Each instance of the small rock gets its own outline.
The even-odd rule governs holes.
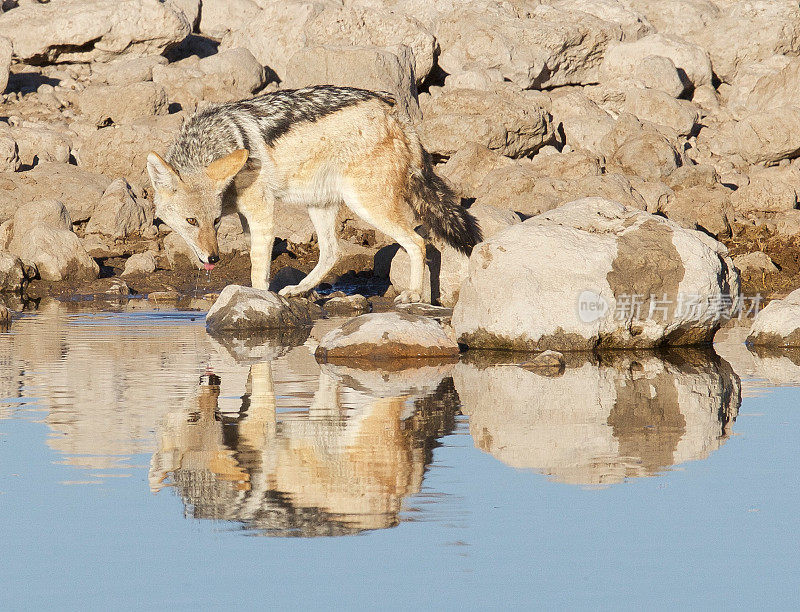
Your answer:
[[[450,339],[439,324],[430,318],[395,311],[393,312],[365,314],[354,318],[325,335],[320,342],[315,354],[318,360],[323,361],[342,359],[350,359],[368,361],[387,361],[412,358],[456,358],[459,353],[458,345]]]
[[[26,278],[25,270],[21,261],[17,256],[4,251],[0,251],[0,292],[13,291],[19,291]]]
[[[158,291],[149,293],[147,299],[151,302],[158,304],[158,303],[171,302],[177,302],[181,298],[181,294],[179,292],[172,290],[168,290],[166,291]]]
[[[356,294],[354,295],[337,297],[333,297],[327,300],[323,306],[324,311],[329,315],[335,316],[359,314],[369,312],[370,308],[369,301],[362,295]]]
[[[732,258],[734,265],[743,273],[749,271],[770,273],[771,272],[778,272],[778,268],[767,254],[761,251],[757,251]]]
[[[218,332],[225,330],[264,329],[289,328],[310,325],[312,321],[310,308],[307,301],[302,299],[286,299],[272,292],[238,285],[230,285],[225,288],[209,311],[206,318],[206,326],[209,331]]]
[[[520,367],[533,371],[548,370],[560,373],[564,371],[566,361],[563,354],[557,351],[547,350],[538,354],[531,360],[521,363]]]
[[[124,85],[95,85],[88,87],[77,96],[76,104],[85,120],[99,127],[103,127],[109,123],[128,123],[136,119],[158,115],[168,114],[168,101],[165,89],[160,85],[150,82],[141,82]]]
[[[789,347],[800,347],[800,289],[794,291],[783,299],[772,301],[755,316],[750,332],[746,340],[746,344],[754,346]]]
[[[101,198],[86,227],[86,234],[102,234],[117,239],[125,238],[132,234],[140,233],[152,224],[154,215],[153,207],[147,202],[135,197],[130,185],[122,177],[110,184]]]
[[[15,140],[10,137],[0,135],[0,172],[16,172],[20,167],[20,159],[18,153],[18,146]]]
[[[126,260],[124,269],[121,275],[125,276],[133,274],[149,274],[155,271],[156,267],[156,260],[155,255],[150,251],[146,251],[148,252],[133,254]]]

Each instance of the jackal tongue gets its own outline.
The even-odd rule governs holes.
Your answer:
[[[204,263],[204,267],[206,271],[212,271],[215,266],[215,264],[208,263]]]

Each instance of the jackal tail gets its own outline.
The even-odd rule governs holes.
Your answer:
[[[411,174],[411,204],[417,218],[428,226],[434,235],[464,254],[470,255],[474,246],[483,240],[482,232],[477,220],[461,203],[461,199],[443,179],[435,174],[428,154],[420,147],[421,157],[416,160],[420,163]]]

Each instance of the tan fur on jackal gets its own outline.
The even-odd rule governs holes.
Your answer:
[[[318,237],[320,256],[317,265],[300,284],[284,288],[280,293],[288,296],[306,293],[320,283],[336,262],[339,249],[334,224],[341,202],[366,221],[398,242],[411,258],[411,285],[397,300],[411,303],[421,299],[424,267],[424,240],[414,229],[418,219],[428,224],[435,234],[466,253],[481,239],[480,228],[443,180],[436,176],[414,130],[397,115],[389,94],[325,86],[279,92],[207,109],[188,119],[165,159],[154,153],[148,157],[148,169],[155,191],[156,214],[187,241],[207,269],[219,260],[216,232],[222,213],[237,211],[246,221],[251,235],[251,280],[254,288],[268,288],[274,232],[273,210],[282,203],[306,205]]]

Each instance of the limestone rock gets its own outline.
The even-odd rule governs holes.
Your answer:
[[[43,162],[68,163],[70,158],[71,140],[69,133],[65,130],[52,127],[44,123],[28,124],[23,127],[9,127],[4,129],[0,126],[0,134],[4,133],[9,135],[16,142],[19,161],[22,165],[31,167]]]
[[[292,328],[311,325],[311,317],[306,300],[298,299],[287,299],[271,292],[238,285],[229,285],[223,290],[206,316],[206,326],[209,331],[218,332],[229,330]]]
[[[495,169],[507,167],[515,167],[516,163],[511,159],[489,149],[484,145],[472,142],[468,142],[454,153],[446,163],[436,168],[436,172],[441,176],[449,180],[452,185],[458,189],[463,197],[475,197],[476,187],[484,176]]]
[[[475,248],[470,259],[469,274],[461,289],[452,320],[457,339],[470,347],[527,350],[585,350],[597,348],[633,348],[710,342],[721,321],[728,316],[739,289],[738,275],[724,246],[701,232],[687,230],[670,221],[599,198],[588,198],[570,203],[506,229]]]
[[[653,55],[642,57],[636,54],[630,54],[615,52],[608,52],[604,57],[600,70],[600,79],[604,81],[616,78],[629,79],[639,83],[647,89],[653,89],[662,91],[675,98],[679,97],[685,90],[685,85],[675,65],[671,59],[662,55]]]
[[[476,142],[509,157],[519,157],[533,154],[553,137],[554,130],[549,112],[534,102],[535,98],[505,88],[497,91],[463,90],[450,90],[444,89],[432,96],[421,97],[420,103],[423,114],[423,120],[419,128],[419,134],[424,146],[431,154],[451,155],[469,142]]]
[[[800,346],[800,290],[795,290],[783,299],[773,300],[756,315],[746,341],[749,345],[779,347],[795,347]]]
[[[25,235],[24,240],[13,240],[9,249],[22,260],[34,264],[41,279],[51,281],[74,280],[91,280],[97,278],[99,271],[98,265],[85,251],[78,236],[69,230],[61,229],[39,222]]]
[[[146,169],[146,157],[152,150],[164,154],[177,135],[183,116],[180,112],[173,114],[140,119],[124,125],[116,125],[97,130],[93,130],[76,143],[78,161],[80,166],[103,174],[110,177],[123,177],[139,191],[148,188],[150,184]]]
[[[764,273],[777,272],[778,268],[767,254],[761,251],[758,251],[741,255],[733,258],[733,263],[741,273],[751,272]]]
[[[394,311],[393,312],[365,314],[354,318],[325,335],[321,340],[316,352],[317,359],[321,361],[348,359],[359,361],[387,361],[414,358],[456,358],[459,353],[458,345],[450,339],[439,324],[431,318]]]
[[[152,70],[153,82],[165,88],[170,101],[179,103],[183,109],[194,110],[200,102],[219,103],[247,98],[264,86],[266,81],[263,67],[247,48],[235,48],[200,59],[196,55],[172,64],[154,66]]]
[[[691,229],[703,230],[718,238],[731,236],[731,222],[733,218],[733,212],[730,202],[730,190],[718,185],[712,188],[697,186],[690,187],[674,191],[673,195],[664,206],[659,208],[659,212],[663,213],[670,219],[684,227]]]
[[[261,11],[260,5],[252,0],[203,0],[199,28],[202,34],[221,40],[231,30],[235,31],[244,25],[256,19]]]
[[[143,253],[137,253],[132,255],[126,260],[124,269],[121,275],[124,276],[135,274],[148,274],[154,272],[156,269],[156,259],[151,250]]]
[[[421,120],[414,74],[414,56],[410,48],[405,46],[396,47],[390,50],[379,47],[340,47],[325,45],[324,46],[304,47],[291,56],[286,66],[286,76],[282,84],[286,88],[296,88],[317,84],[328,84],[355,87],[377,91],[387,91],[395,96],[398,108],[408,117],[415,122]]]
[[[135,197],[130,186],[125,179],[120,178],[111,183],[102,196],[86,227],[86,234],[102,234],[117,239],[125,238],[133,234],[141,233],[152,224],[154,213],[152,206]]]
[[[63,202],[69,212],[72,223],[86,220],[90,217],[111,180],[99,174],[86,171],[70,164],[40,163],[32,171],[13,173],[0,173],[0,221],[10,218],[16,209],[24,203],[36,200],[53,199]]]
[[[731,202],[737,213],[747,216],[758,215],[765,213],[781,212],[796,209],[798,202],[798,190],[800,190],[800,173],[793,169],[775,168],[759,169],[750,173],[748,184],[741,187],[731,194]]]
[[[139,56],[158,54],[184,39],[191,31],[191,26],[182,11],[171,2],[162,2],[158,0],[62,0],[56,3],[27,3],[4,15],[0,23],[0,35],[12,40],[15,57],[34,63],[109,61],[122,55]]]
[[[666,92],[654,89],[635,89],[628,90],[622,110],[635,116],[641,121],[647,121],[668,127],[675,131],[679,136],[688,136],[693,133],[698,124],[700,115],[697,106],[691,102],[676,99]]]
[[[4,93],[8,83],[9,75],[9,71],[12,59],[13,49],[11,41],[7,38],[3,36],[0,36],[0,94]]]
[[[447,73],[458,73],[477,67],[481,69],[498,69],[503,77],[523,89],[539,89],[570,84],[585,84],[597,81],[599,66],[608,45],[623,38],[622,27],[579,10],[567,10],[539,4],[525,11],[524,18],[508,15],[492,15],[482,11],[460,7],[440,20],[436,36],[442,50],[438,63]]]
[[[0,172],[14,172],[20,169],[20,160],[18,152],[18,146],[15,140],[7,136],[0,135]]]
[[[19,291],[26,278],[25,269],[19,257],[8,252],[0,250],[0,292],[6,292]]]
[[[800,151],[800,106],[785,106],[747,114],[739,121],[731,121],[724,124],[717,130],[702,130],[697,141],[710,148],[711,152],[722,157],[738,155],[747,164],[772,164],[781,160],[796,157]]]
[[[77,106],[86,121],[101,128],[109,124],[127,123],[140,118],[167,114],[168,102],[165,89],[157,84],[150,82],[141,82],[127,85],[93,85],[88,87],[77,96]]]
[[[258,13],[245,12],[246,21],[231,29],[223,38],[221,48],[247,47],[260,62],[269,67],[283,80],[287,75],[287,65],[292,55],[305,46],[370,47],[393,48],[404,44],[413,50],[414,72],[419,84],[433,68],[436,42],[432,34],[414,18],[403,13],[357,7],[345,7],[319,2],[293,0],[289,2],[266,3]]]
[[[582,92],[574,89],[552,94],[550,110],[553,116],[553,122],[555,127],[563,132],[566,138],[566,144],[575,149],[583,149],[596,153],[602,152],[601,142],[615,126],[615,119]]]
[[[355,295],[330,297],[323,305],[324,311],[330,316],[338,316],[359,314],[369,312],[370,308],[368,300],[362,295]]]
[[[710,84],[712,80],[712,67],[710,58],[707,51],[695,44],[690,43],[680,38],[666,34],[656,33],[644,37],[636,41],[620,43],[609,47],[604,57],[605,64],[609,67],[616,66],[618,70],[625,66],[636,64],[651,56],[659,56],[669,58],[678,70],[685,87],[695,88],[705,84]]]
[[[153,70],[156,66],[168,64],[168,60],[163,55],[150,55],[145,57],[128,58],[124,57],[107,63],[96,63],[92,65],[92,82],[103,83],[110,85],[122,86],[152,80]]]

